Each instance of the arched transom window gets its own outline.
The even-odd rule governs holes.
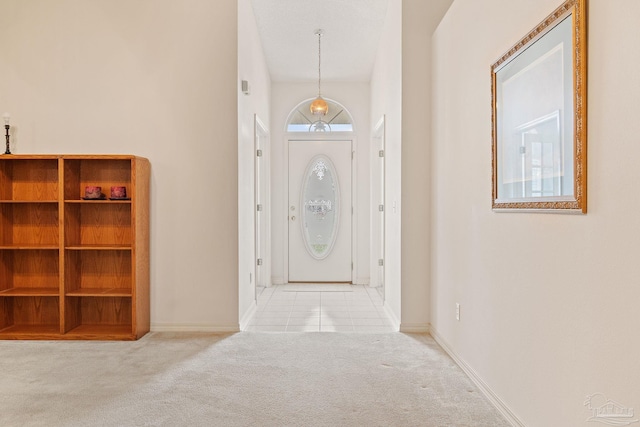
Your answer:
[[[316,116],[311,114],[310,109],[310,104],[315,99],[310,99],[301,103],[291,111],[287,125],[287,132],[353,132],[353,122],[351,116],[344,107],[332,100],[325,99],[329,107],[327,115],[323,116]]]

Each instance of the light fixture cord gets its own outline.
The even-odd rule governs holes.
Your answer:
[[[318,97],[322,96],[321,95],[321,42],[322,32],[320,29],[318,32]]]

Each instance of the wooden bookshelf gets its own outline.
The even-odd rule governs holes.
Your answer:
[[[0,158],[0,339],[88,339],[129,340],[138,339],[149,331],[149,175],[150,167],[147,159],[125,155],[7,155]],[[106,197],[102,200],[83,200],[85,186],[100,186]],[[110,186],[126,186],[128,199],[109,200]]]

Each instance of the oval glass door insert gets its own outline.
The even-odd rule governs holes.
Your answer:
[[[312,159],[303,178],[301,198],[302,202],[303,219],[302,223],[303,233],[306,248],[313,258],[320,260],[325,258],[330,254],[336,239],[338,229],[339,209],[339,186],[335,167],[328,157],[320,155]]]

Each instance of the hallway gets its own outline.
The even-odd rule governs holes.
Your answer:
[[[376,289],[363,285],[335,284],[285,284],[266,288],[259,294],[257,312],[246,330],[253,332],[365,332],[382,333],[395,331],[383,308],[383,301]]]

